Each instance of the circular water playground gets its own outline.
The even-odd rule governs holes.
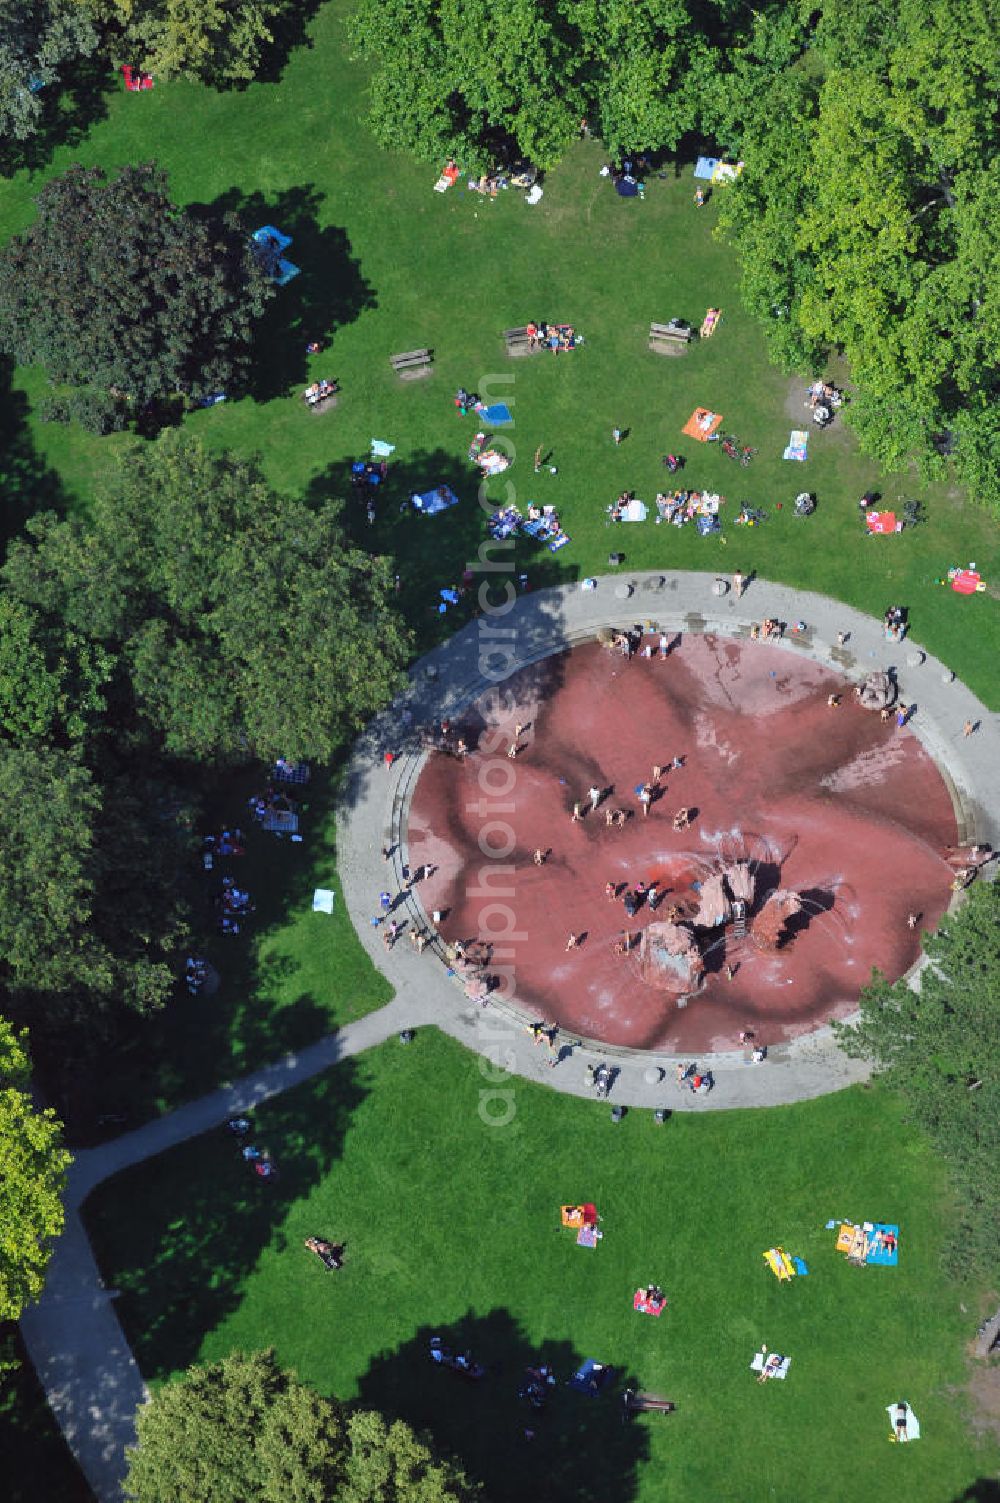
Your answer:
[[[874,967],[893,980],[918,960],[921,929],[934,927],[950,901],[954,870],[948,859],[958,834],[952,796],[931,756],[897,715],[865,707],[840,669],[765,642],[688,632],[643,634],[635,632],[627,652],[621,636],[560,652],[518,672],[456,715],[423,767],[409,803],[407,837],[410,866],[432,868],[418,888],[425,912],[438,911],[440,936],[490,973],[501,992],[527,1014],[607,1044],[685,1053],[729,1050],[746,1030],[774,1045],[852,1012]]]

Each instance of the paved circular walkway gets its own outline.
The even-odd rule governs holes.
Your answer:
[[[338,868],[346,904],[362,943],[401,996],[414,996],[445,1031],[516,1074],[544,1081],[556,1090],[585,1095],[590,1089],[585,1067],[606,1059],[618,1071],[612,1098],[627,1106],[701,1110],[782,1104],[823,1094],[867,1077],[865,1064],[845,1058],[827,1027],[771,1049],[766,1064],[754,1067],[742,1050],[703,1055],[697,1062],[716,1082],[705,1098],[676,1088],[676,1057],[657,1051],[624,1050],[563,1036],[564,1059],[552,1070],[524,1027],[534,1014],[504,1001],[483,1006],[469,999],[440,947],[418,956],[404,940],[387,955],[373,921],[381,889],[401,891],[407,853],[407,809],[425,757],[418,728],[458,715],[464,706],[520,669],[569,646],[593,639],[598,628],[649,622],[664,630],[749,637],[751,623],[767,616],[806,627],[781,643],[785,651],[809,656],[859,679],[874,668],[893,668],[903,701],[916,707],[909,726],[936,762],[952,794],[960,838],[998,841],[1000,810],[1000,725],[949,669],[908,638],[899,646],[885,642],[881,622],[825,597],[755,579],[739,602],[730,590],[716,594],[717,574],[624,573],[597,578],[595,589],[567,586],[519,596],[505,614],[479,617],[414,666],[407,689],[359,741],[349,770],[339,815]],[[417,887],[402,898],[395,914],[429,928]],[[968,739],[962,732],[967,719],[980,724]],[[388,749],[397,755],[388,771],[382,758]],[[381,855],[386,845],[394,849],[388,866]],[[839,633],[849,634],[844,648],[837,645]]]

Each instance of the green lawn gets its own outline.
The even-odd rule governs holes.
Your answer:
[[[484,1478],[495,1500],[679,1499],[841,1500],[860,1485],[878,1495],[946,1503],[996,1466],[997,1455],[973,1449],[956,1395],[964,1380],[962,1352],[977,1294],[939,1262],[949,1214],[939,1167],[881,1091],[858,1089],[790,1109],[677,1116],[658,1127],[649,1113],[631,1112],[617,1128],[605,1108],[513,1081],[516,1114],[507,1127],[485,1126],[478,1110],[484,1083],[476,1061],[450,1041],[425,1030],[407,1050],[394,1042],[261,1110],[253,1137],[273,1151],[282,1176],[268,1187],[250,1178],[225,1128],[111,1182],[90,1203],[88,1220],[106,1280],[122,1291],[118,1307],[146,1376],[158,1382],[192,1362],[273,1343],[280,1360],[323,1391],[372,1403],[427,1426]],[[531,1417],[514,1396],[526,1363],[548,1359],[563,1379],[585,1355],[615,1364],[628,1379],[677,1403],[678,1413],[620,1426],[616,1403],[557,1391],[531,1445],[522,1436]],[[899,1268],[857,1270],[836,1254],[824,1221],[838,1215],[898,1218],[902,1229]],[[478,1388],[432,1368],[425,1352],[432,1333],[473,1351],[491,1370]],[[558,1224],[558,1204],[589,1197],[598,1203],[606,1236],[596,1251],[582,1250]],[[925,1431],[920,1443],[905,1451],[887,1443],[886,1403],[911,1401]],[[793,1357],[788,1381],[760,1387],[747,1367],[761,1341]],[[766,1271],[760,1253],[776,1242],[807,1260],[811,1275],[782,1286]],[[310,1233],[347,1240],[344,1272],[329,1274],[301,1246]],[[669,1292],[670,1308],[659,1321],[632,1313],[631,1293],[651,1277]]]
[[[601,569],[612,541],[634,566],[741,568],[827,592],[875,613],[897,598],[911,606],[915,634],[955,667],[991,705],[1000,704],[995,672],[1000,616],[993,596],[962,600],[936,583],[949,565],[974,559],[989,581],[1000,579],[1000,544],[990,519],[942,488],[928,491],[906,476],[881,481],[840,426],[812,438],[808,465],[787,464],[779,458],[791,427],[806,415],[788,380],[767,363],[761,334],[739,307],[735,256],[712,235],[720,195],[696,212],[689,165],[651,180],[645,201],[621,201],[599,174],[600,145],[582,143],[546,182],[543,202],[530,209],[513,190],[490,203],[460,186],[441,196],[432,192],[434,169],[376,149],[364,126],[364,74],[345,59],[344,5],[334,0],[311,23],[313,46],[294,54],[280,81],[229,94],[178,83],[138,96],[110,93],[105,116],[79,145],[56,152],[49,173],[77,160],[109,166],[155,157],[167,168],[180,201],[241,206],[254,223],[271,221],[291,232],[302,275],[280,294],[263,332],[255,397],[193,416],[188,426],[211,443],[259,453],[274,483],[310,494],[343,494],[347,464],[377,435],[398,445],[392,483],[371,542],[398,558],[407,609],[425,638],[436,625],[425,613],[435,587],[451,581],[484,534],[465,451],[475,423],[455,414],[450,397],[459,383],[514,404],[517,461],[492,492],[501,497],[510,478],[520,499],[557,500],[574,543],[557,555],[525,549],[518,560],[535,586]],[[66,505],[83,503],[116,442],[37,423],[15,394],[7,418],[18,483],[8,483],[8,527],[17,526],[32,499]],[[726,492],[730,518],[744,499],[772,510],[760,530],[727,528],[727,543],[648,523],[608,533],[604,507],[626,486],[650,501],[665,479],[659,456],[679,449],[690,458],[685,479]],[[585,337],[585,348],[567,357],[506,361],[499,331],[533,316],[572,320]],[[854,501],[873,484],[891,500],[910,493],[928,501],[929,524],[903,536],[867,541],[860,528]],[[646,352],[647,323],[677,314],[698,322],[710,302],[725,310],[718,335],[677,361]],[[727,428],[761,451],[747,472],[680,436],[680,426],[699,402],[724,412]],[[399,515],[398,503],[409,491],[445,479],[456,485],[463,507],[433,521]],[[28,224],[39,180],[22,174],[0,187],[0,236]],[[389,353],[426,344],[436,350],[432,380],[403,386],[389,371]],[[345,392],[338,410],[320,417],[307,412],[298,395],[309,374],[338,376]],[[796,521],[788,505],[803,486],[820,497],[815,518]],[[529,460],[538,443],[552,448],[559,474],[534,477]],[[31,403],[45,388],[40,372],[18,372],[15,386]],[[326,341],[324,353],[309,362],[303,348],[311,337]],[[615,424],[632,430],[620,451],[609,438]]]

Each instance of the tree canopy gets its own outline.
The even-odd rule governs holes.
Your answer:
[[[800,33],[810,66],[793,66],[764,98],[749,99],[737,146],[747,166],[723,213],[740,246],[747,305],[766,322],[777,354],[788,363],[816,362],[829,346],[844,351],[857,391],[846,414],[865,449],[891,468],[915,453],[932,472],[943,434],[951,435],[958,472],[979,499],[1000,506],[1000,427],[996,399],[1000,384],[1000,251],[993,228],[999,174],[1000,120],[996,108],[1000,61],[996,16],[986,0],[895,0],[888,5],[829,0]]]
[[[95,0],[100,12],[111,25],[110,48],[117,61],[140,66],[162,80],[177,76],[196,78],[208,83],[231,84],[252,80],[257,74],[265,47],[273,41],[272,26],[292,11],[296,0]]]
[[[5,573],[9,589],[21,600],[116,657],[140,712],[172,754],[229,761],[290,756],[326,761],[393,693],[408,652],[408,636],[392,604],[392,573],[388,562],[346,545],[334,502],[315,507],[273,493],[254,465],[229,455],[216,455],[174,432],[152,445],[136,445],[122,456],[87,519],[59,520],[47,513],[28,524],[30,541],[14,544]]]
[[[250,249],[248,233],[233,213],[210,219],[171,204],[166,175],[153,164],[123,167],[112,179],[100,168],[75,167],[47,184],[38,195],[36,222],[0,250],[0,346],[22,363],[43,365],[54,383],[115,392],[134,414],[145,402],[179,393],[193,397],[242,387],[249,369],[253,328],[273,289]]]
[[[76,754],[39,746],[0,747],[0,795],[5,811],[5,834],[0,846],[0,978],[24,1015],[48,1026],[84,1018],[93,1030],[100,1031],[100,1011],[123,1006],[146,1010],[161,1004],[173,983],[167,957],[183,935],[183,909],[175,892],[176,872],[169,869],[170,841],[163,832],[150,830],[148,812],[127,785],[113,784],[114,798],[106,798]]]
[[[0,1188],[0,1321],[17,1321],[24,1306],[40,1296],[50,1255],[50,1240],[59,1234],[63,1225],[62,1193],[70,1157],[62,1146],[62,1127],[50,1110],[36,1110],[28,1093],[30,1067],[23,1037],[0,1018],[0,1161],[3,1167]]]
[[[937,931],[926,935],[924,947],[930,963],[921,971],[918,991],[902,980],[892,985],[879,976],[861,995],[859,1021],[854,1025],[833,1025],[842,1047],[850,1056],[869,1059],[888,1084],[902,1093],[913,1121],[926,1131],[949,1168],[954,1184],[956,1225],[964,1262],[994,1278],[1000,1262],[1000,1196],[996,1168],[1000,1154],[1000,885],[982,882],[972,888],[961,911],[944,919]]]
[[[278,1367],[272,1352],[236,1354],[210,1366],[190,1369],[185,1377],[161,1388],[137,1416],[138,1444],[129,1454],[126,1490],[133,1503],[187,1503],[194,1498],[212,1499],[212,1503],[394,1503],[471,1503],[480,1494],[457,1467],[435,1456],[429,1445],[399,1421],[389,1426],[375,1413],[347,1414],[339,1404],[321,1397]]]
[[[551,166],[577,136],[584,117],[602,134],[612,152],[672,148],[697,120],[697,104],[685,81],[693,59],[709,45],[688,0],[557,0],[546,6],[523,0],[500,6],[480,0],[361,0],[351,22],[355,48],[375,64],[370,124],[383,145],[404,146],[429,161],[453,154],[468,165],[487,166],[520,155],[543,167]]]
[[[91,54],[97,45],[98,33],[88,6],[80,0],[0,0],[0,136],[24,140],[35,133],[42,113],[41,90],[57,83],[60,65]]]

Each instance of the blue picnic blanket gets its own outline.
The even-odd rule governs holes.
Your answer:
[[[421,493],[413,493],[410,498],[414,509],[427,515],[434,515],[458,503],[458,498],[449,486],[443,485]]]
[[[869,1249],[866,1258],[866,1263],[881,1266],[896,1266],[898,1262],[898,1241],[899,1229],[898,1225],[885,1223],[875,1223],[872,1232],[868,1237]],[[890,1249],[885,1246],[878,1234],[890,1234],[893,1240]]]
[[[480,414],[491,426],[499,426],[513,422],[513,417],[506,404],[499,403],[485,407]]]
[[[711,181],[715,170],[719,163],[720,159],[704,157],[699,157],[694,168],[694,177],[700,179]]]

